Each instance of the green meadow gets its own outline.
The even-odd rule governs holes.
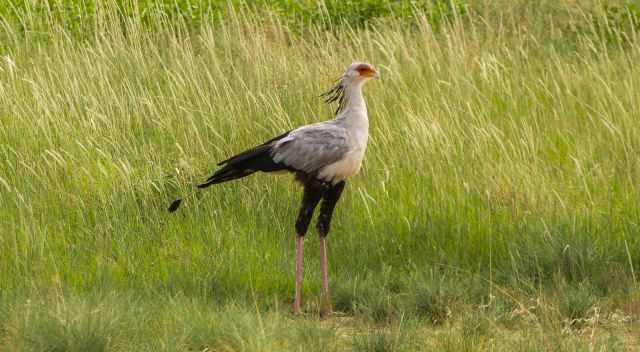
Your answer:
[[[103,3],[99,1],[51,2],[14,1],[0,6],[0,351],[632,351],[640,347],[640,46],[640,8],[632,1],[425,1],[412,4],[388,0],[344,1],[207,2],[194,0]],[[348,183],[333,220],[328,246],[334,316],[319,318],[320,268],[316,235],[307,233],[302,317],[292,315],[295,229],[301,190],[292,177],[261,174],[210,188],[185,201],[178,213],[167,213],[169,203],[209,176],[218,161],[297,126],[333,118],[334,108],[319,98],[352,61],[371,61],[382,77],[364,87],[370,122],[370,141],[361,173]]]

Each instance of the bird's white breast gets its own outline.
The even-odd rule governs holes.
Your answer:
[[[332,183],[337,183],[358,174],[360,170],[364,156],[368,137],[366,128],[364,131],[358,131],[359,133],[351,133],[352,138],[350,151],[344,155],[344,157],[337,161],[324,167],[319,171],[318,176],[319,178]]]
[[[365,151],[355,150],[354,151],[346,154],[344,158],[321,169],[318,175],[320,179],[330,182],[335,183],[339,182],[355,175],[359,172],[364,154]]]

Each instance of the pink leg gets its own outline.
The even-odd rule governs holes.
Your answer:
[[[326,251],[326,242],[324,236],[320,236],[320,254],[322,278],[321,312],[321,316],[325,317],[329,316],[332,312],[331,302],[330,298],[328,276],[328,261]]]
[[[301,302],[301,295],[302,275],[303,253],[303,248],[304,236],[296,236],[296,247],[295,270],[295,295],[293,309],[293,314],[300,314],[301,310],[300,308]]]

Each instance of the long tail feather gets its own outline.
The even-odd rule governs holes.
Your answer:
[[[217,172],[203,183],[196,186],[201,189],[206,188],[212,185],[230,181],[247,176],[255,172],[254,170],[240,169],[234,168],[227,166]]]
[[[259,171],[269,172],[282,170],[288,168],[281,164],[274,161],[271,156],[271,147],[268,143],[284,137],[288,132],[261,145],[238,154],[220,163],[223,167],[218,170],[204,182],[197,185],[197,188],[184,197],[174,200],[168,208],[169,212],[173,213],[179,208],[183,200],[188,198],[195,194],[196,190],[206,188],[212,185],[230,181],[245,177]]]
[[[183,198],[179,198],[175,200],[174,200],[168,208],[168,212],[172,213],[176,211],[179,207],[181,205],[182,199]]]

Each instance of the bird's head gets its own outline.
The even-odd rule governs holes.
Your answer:
[[[373,78],[379,78],[379,74],[371,64],[367,63],[355,62],[348,66],[347,69],[343,75],[341,80],[345,83],[354,83],[365,82]]]
[[[336,114],[344,107],[345,99],[345,89],[349,86],[360,86],[371,79],[379,79],[379,74],[372,65],[367,63],[355,62],[348,66],[345,72],[337,81],[335,86],[328,91],[322,94],[321,97],[324,97],[326,103],[331,103],[335,101],[339,102]]]

